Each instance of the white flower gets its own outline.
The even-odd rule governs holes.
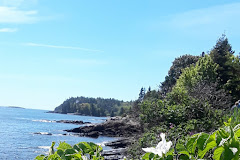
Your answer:
[[[230,146],[229,150],[230,148],[233,153],[234,156],[238,150],[237,148],[231,148]]]
[[[151,152],[155,154],[158,154],[161,158],[162,156],[162,155],[167,153],[171,147],[172,143],[171,141],[167,142],[165,138],[165,134],[163,133],[160,134],[160,135],[162,139],[162,141],[160,141],[156,147],[157,148],[152,147],[148,148],[141,148],[146,152]]]
[[[224,139],[223,137],[221,141],[219,144],[219,146],[222,146],[226,141],[227,143],[227,141],[229,138]]]
[[[88,160],[87,156],[82,156],[81,158],[84,160]]]

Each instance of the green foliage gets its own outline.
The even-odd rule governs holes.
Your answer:
[[[81,142],[72,146],[64,142],[60,142],[59,146],[57,147],[57,151],[55,152],[54,153],[53,149],[55,142],[53,142],[51,148],[50,146],[50,151],[48,156],[42,155],[37,156],[35,159],[38,160],[89,160],[101,160],[105,159],[101,156],[102,147],[90,142]]]
[[[59,113],[65,113],[63,114],[69,113],[73,113],[82,115],[97,116],[110,116],[121,115],[128,112],[129,109],[132,103],[133,102],[125,102],[113,99],[94,98],[82,97],[78,97],[74,98],[72,97],[63,102],[61,105],[55,108],[54,112]],[[123,111],[121,113],[120,110],[123,106],[125,110],[121,110]]]
[[[156,146],[155,141],[158,140],[158,134],[162,132],[166,133],[171,140],[176,139],[180,142],[183,142],[190,135],[198,133],[189,139],[188,143],[178,143],[177,146],[179,155],[173,155],[178,157],[178,159],[196,159],[203,158],[227,159],[226,157],[234,156],[231,147],[232,143],[237,144],[239,136],[231,138],[225,145],[219,146],[220,140],[227,139],[226,135],[238,135],[239,131],[233,130],[232,134],[230,127],[240,123],[238,111],[235,111],[235,115],[229,125],[214,132],[213,131],[222,126],[224,119],[229,116],[230,108],[232,102],[240,99],[240,61],[239,57],[235,56],[227,39],[223,35],[209,54],[201,57],[187,56],[175,59],[171,68],[163,83],[160,87],[160,91],[155,94],[151,95],[151,90],[145,94],[144,100],[140,103],[135,103],[135,113],[138,113],[145,132],[131,150],[135,154],[141,145],[142,148],[152,146]],[[161,158],[148,153],[144,158],[148,159]],[[139,158],[137,155],[135,158]]]
[[[173,149],[168,152],[167,154],[160,157],[157,155],[152,154],[154,153],[146,153],[141,159],[148,160],[152,159],[161,160],[159,159],[166,160],[166,159],[173,160],[175,156],[176,158],[182,160],[208,159],[223,160],[236,160],[240,158],[240,124],[239,124],[234,127],[231,126],[232,122],[231,117],[227,122],[223,123],[226,125],[222,127],[210,134],[202,132],[200,133],[195,134],[187,139],[187,140],[184,144],[180,143],[177,143],[175,147],[175,153]]]
[[[237,125],[233,128],[230,124],[232,123],[230,122],[226,123],[225,122],[225,127],[219,129],[211,134],[203,133],[196,134],[189,138],[185,145],[181,145],[177,148],[179,152],[178,153],[178,154],[187,156],[190,159],[199,159],[206,158],[207,155],[213,158],[213,159],[220,160],[229,159],[227,160],[235,159],[239,159],[240,145],[239,139],[240,137],[240,125]],[[210,155],[206,154],[211,151],[212,149],[213,151],[213,155],[209,154]]]
[[[216,44],[210,53],[210,55],[214,62],[218,64],[217,75],[219,79],[220,85],[221,83],[220,87],[225,89],[231,94],[233,98],[233,102],[234,102],[239,99],[240,99],[240,62],[239,57],[235,56],[231,46],[229,43],[227,38],[226,38],[224,34],[217,42]]]
[[[216,72],[218,65],[215,63],[213,61],[210,56],[206,55],[205,56],[199,59],[195,66],[191,66],[187,68],[184,69],[183,72],[179,78],[177,82],[175,87],[178,88],[178,87],[182,88],[186,90],[189,90],[194,87],[197,83],[203,80],[212,81],[216,81],[217,76],[217,72]]]
[[[165,78],[165,81],[161,83],[160,88],[162,93],[161,94],[165,95],[169,92],[170,92],[173,87],[176,83],[177,79],[179,78],[182,73],[182,70],[186,68],[192,66],[190,65],[195,65],[199,58],[198,56],[186,55],[184,55],[177,58],[173,61],[172,66],[171,65],[169,72],[168,70],[168,74]]]

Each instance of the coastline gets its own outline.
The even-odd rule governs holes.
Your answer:
[[[103,151],[102,155],[104,156],[106,160],[114,160],[123,159],[127,152],[127,148],[134,142],[135,137],[141,133],[142,129],[140,123],[128,117],[111,117],[104,122],[95,124],[91,124],[82,126],[68,130],[64,130],[64,131],[74,133],[80,135],[78,136],[86,137],[97,138],[100,136],[115,137],[120,139],[105,143],[104,145],[113,148],[110,150]]]

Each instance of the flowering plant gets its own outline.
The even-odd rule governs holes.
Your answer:
[[[143,156],[143,159],[152,159],[154,157],[159,158],[163,157],[162,158],[166,157],[167,151],[168,153],[172,145],[172,142],[171,141],[167,142],[165,138],[165,134],[163,133],[160,134],[162,141],[160,141],[156,147],[142,148],[145,152],[149,152],[147,153]]]

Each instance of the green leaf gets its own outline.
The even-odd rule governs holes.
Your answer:
[[[45,155],[40,155],[36,157],[35,160],[43,160],[45,157]]]
[[[61,157],[63,154],[64,156],[64,151],[60,149],[58,149],[56,153]]]
[[[203,150],[205,148],[206,144],[206,142],[209,138],[210,137],[209,134],[205,133],[201,133],[198,138],[197,141],[197,145],[198,149]]]
[[[239,124],[235,126],[233,130],[234,130],[235,136],[240,137],[240,124]]]
[[[60,142],[60,143],[57,149],[61,149],[64,150],[68,149],[72,149],[72,146],[65,142]]]
[[[74,149],[78,151],[79,152],[83,151],[77,146],[79,145],[74,145],[73,148]]]
[[[66,157],[68,155],[75,154],[77,152],[73,149],[66,149],[65,152]]]
[[[190,153],[194,153],[195,151],[196,146],[197,144],[197,140],[200,134],[201,133],[197,134],[196,134],[191,137],[190,138],[187,142],[186,147],[189,152]]]
[[[218,147],[223,138],[220,134],[218,130],[216,133],[216,141]]]
[[[151,160],[155,155],[152,153],[147,153],[141,158],[144,160]]]
[[[214,152],[214,154],[213,159],[218,160],[220,160],[221,156],[224,151],[224,147],[220,146],[222,147],[218,147]]]
[[[234,156],[233,153],[228,146],[225,145],[224,147],[224,151],[222,155],[222,156],[224,160],[227,159],[231,160]]]
[[[219,131],[219,135],[220,133],[221,137],[225,139],[229,137],[231,135],[229,133],[224,130],[227,130],[227,128],[222,129],[224,128],[220,128]],[[229,127],[228,126],[228,128],[229,128]]]
[[[216,132],[212,133],[214,134],[211,134],[205,143],[204,149],[202,150],[203,149],[199,149],[198,154],[199,158],[201,158],[202,159],[209,150],[212,149],[217,146],[217,144],[215,140],[216,134]]]
[[[173,160],[173,155],[169,155],[164,159],[167,160]]]
[[[55,154],[48,156],[48,159],[46,160],[61,160],[61,158],[56,154]]]
[[[182,151],[177,153],[180,155],[188,155],[186,156],[190,157],[190,155],[188,151]]]
[[[185,155],[181,155],[177,158],[180,160],[190,160],[189,156]]]
[[[177,143],[176,145],[176,149],[178,152],[182,151],[186,151],[186,149],[184,145]]]

